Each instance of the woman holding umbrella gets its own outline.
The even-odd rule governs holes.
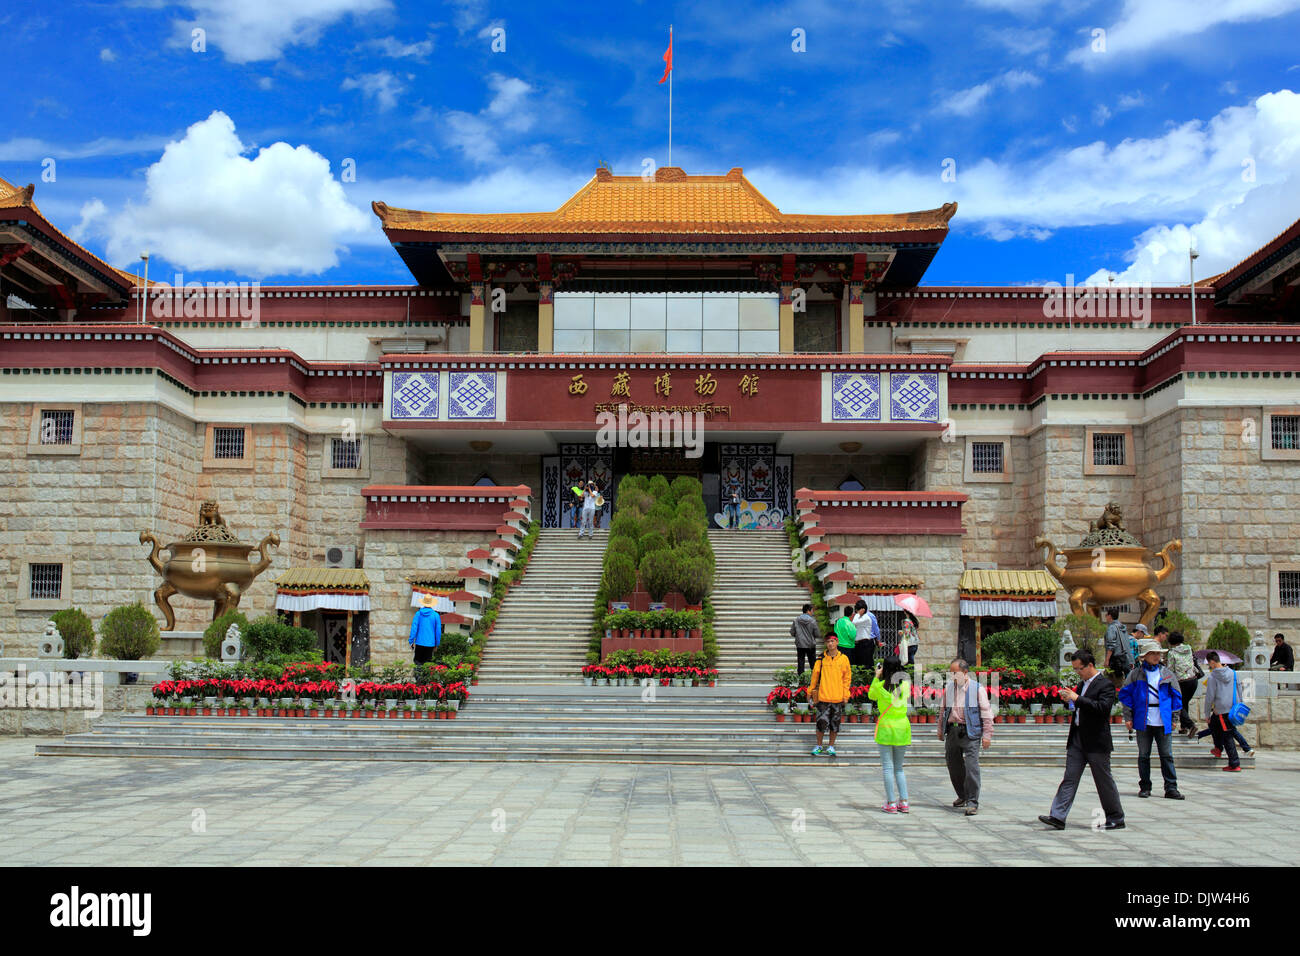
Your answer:
[[[902,664],[914,663],[919,646],[918,617],[933,617],[933,613],[926,601],[915,594],[895,594],[894,602],[908,615],[899,634],[899,656]]]

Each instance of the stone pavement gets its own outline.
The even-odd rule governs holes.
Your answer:
[[[713,865],[864,864],[1119,865],[1300,864],[1299,812],[1293,800],[1300,775],[1300,754],[1261,753],[1258,769],[1234,775],[1205,770],[1180,775],[1186,802],[1136,799],[1136,767],[1120,766],[1118,776],[1130,828],[1114,834],[1087,827],[1097,799],[1086,774],[1066,832],[1045,831],[1034,818],[1047,810],[1060,776],[1058,768],[986,769],[981,814],[969,820],[953,809],[947,775],[939,767],[909,770],[912,814],[893,818],[878,811],[883,793],[878,771],[811,761],[808,769],[567,764],[343,763],[197,759],[35,758],[30,739],[0,740],[0,857],[6,865],[420,865],[424,864]],[[1232,851],[1215,852],[1208,843],[1211,834],[1231,839]]]

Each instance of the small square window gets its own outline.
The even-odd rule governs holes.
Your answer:
[[[355,470],[360,467],[361,451],[361,439],[345,439],[333,438],[331,448],[332,469],[349,470]]]
[[[213,448],[214,458],[228,460],[240,460],[244,459],[245,441],[245,428],[225,428],[219,427],[213,429]]]
[[[63,565],[59,563],[34,563],[29,565],[29,589],[28,600],[61,600],[62,594]]]
[[[1282,607],[1291,608],[1300,608],[1300,571],[1278,571],[1278,602]]]
[[[75,412],[71,410],[53,410],[43,409],[41,413],[40,440],[41,445],[68,445],[73,444]]]
[[[1126,435],[1122,433],[1104,432],[1094,432],[1092,436],[1092,445],[1093,465],[1098,466],[1126,466],[1125,453]]]
[[[990,474],[1001,474],[1003,470],[1003,454],[1004,446],[1002,442],[974,442],[972,448],[972,469],[973,473]]]
[[[1270,419],[1271,423],[1271,448],[1275,450],[1300,450],[1300,415],[1272,415]]]

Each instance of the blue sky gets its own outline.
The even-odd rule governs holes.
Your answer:
[[[151,277],[260,278],[263,282],[406,283],[410,276],[379,230],[369,202],[453,212],[555,209],[605,161],[620,173],[640,173],[645,159],[667,164],[667,86],[659,86],[669,22],[675,27],[673,164],[697,174],[739,167],[782,209],[792,212],[887,212],[961,203],[951,234],[923,281],[927,284],[1017,284],[1117,274],[1121,281],[1186,282],[1188,243],[1199,246],[1201,277],[1226,269],[1300,216],[1300,0],[971,0],[967,2],[615,3],[409,3],[396,0],[216,0],[103,3],[58,1],[3,13],[11,94],[4,100],[0,176],[17,183],[37,182],[36,201],[55,223],[119,266],[132,269],[142,248],[152,252]]]

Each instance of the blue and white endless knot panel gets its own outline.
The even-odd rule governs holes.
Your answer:
[[[392,387],[390,419],[437,419],[439,409],[439,372],[413,372],[411,373],[394,373],[392,377]]]
[[[939,418],[939,385],[937,373],[895,373],[890,374],[890,402],[891,418],[895,421],[924,421],[937,422]]]
[[[449,394],[448,415],[449,419],[494,419],[496,415],[497,383],[496,372],[480,371],[476,372],[451,372],[449,378]]]
[[[831,391],[832,421],[879,421],[881,408],[880,373],[833,373]]]

